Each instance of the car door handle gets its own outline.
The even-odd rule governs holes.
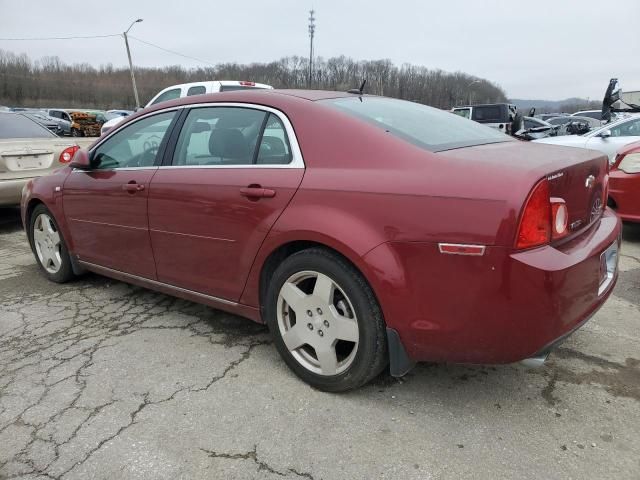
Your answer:
[[[273,198],[276,194],[275,190],[263,188],[259,186],[249,186],[251,187],[241,188],[240,191],[241,195],[250,198]]]
[[[144,190],[145,186],[143,184],[133,183],[128,183],[123,185],[122,184],[122,189],[128,192],[133,193]]]

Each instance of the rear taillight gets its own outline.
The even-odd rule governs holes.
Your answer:
[[[521,218],[517,236],[516,247],[520,249],[529,248],[545,244],[549,242],[551,237],[551,206],[550,202],[548,181],[544,178],[533,189],[525,205]]]
[[[245,81],[239,81],[240,85],[245,86],[255,86],[255,82]]]
[[[552,240],[560,239],[568,234],[568,227],[569,213],[565,202],[562,198],[550,197],[549,184],[547,179],[543,179],[534,187],[525,204],[521,218],[516,241],[516,248],[521,249],[530,248],[547,244]]]
[[[65,164],[70,162],[75,154],[79,149],[80,147],[76,145],[74,145],[63,150],[60,155],[59,159],[59,163],[65,163]]]

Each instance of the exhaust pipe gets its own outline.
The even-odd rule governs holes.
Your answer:
[[[543,366],[549,355],[549,352],[545,352],[539,354],[536,356],[525,359],[520,361],[519,363],[524,366],[528,368],[539,368]]]

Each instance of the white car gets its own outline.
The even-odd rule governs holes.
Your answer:
[[[635,115],[606,125],[582,135],[571,135],[543,138],[533,142],[557,145],[591,149],[600,151],[608,156],[610,164],[614,162],[617,150],[623,146],[633,142],[640,141],[640,115]]]
[[[170,86],[162,90],[147,103],[145,108],[159,103],[188,96],[236,90],[257,89],[274,89],[270,85],[246,81],[204,81],[202,82],[195,82]],[[118,117],[104,123],[101,128],[101,134],[105,133],[118,124],[127,117]]]

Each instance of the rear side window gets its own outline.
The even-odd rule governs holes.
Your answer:
[[[181,90],[182,89],[179,88],[175,89],[169,90],[163,93],[157,98],[153,101],[152,105],[154,105],[163,102],[180,98],[181,94]]]
[[[599,111],[595,112],[583,112],[576,116],[590,117],[589,118],[600,120],[601,118],[601,112]]]
[[[457,109],[453,111],[453,113],[464,118],[470,119],[470,109]]]
[[[29,138],[57,138],[57,136],[53,134],[43,126],[31,119],[21,114],[12,114],[0,113],[0,139]]]
[[[474,106],[472,114],[472,120],[480,122],[494,123],[507,122],[508,120],[504,114],[504,109],[499,105],[492,105],[490,106]]]
[[[204,107],[192,109],[187,116],[179,136],[174,153],[172,165],[194,166],[250,165],[254,163],[257,143],[267,118],[267,113],[256,109],[235,107]]]
[[[200,95],[205,94],[206,90],[205,86],[200,85],[198,86],[193,86],[189,88],[187,92],[187,96]]]
[[[256,162],[258,164],[268,164],[272,165],[283,164],[290,164],[292,157],[288,137],[284,126],[282,122],[275,114],[271,113],[268,118],[260,144]]]
[[[387,98],[362,96],[364,97],[346,97],[319,101],[333,107],[349,115],[356,117],[381,129],[388,133],[427,150],[435,152],[455,148],[491,143],[511,141],[510,137],[496,130],[478,123],[472,122],[451,113],[417,103]]]

